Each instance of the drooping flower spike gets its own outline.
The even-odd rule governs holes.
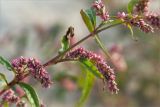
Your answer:
[[[100,73],[104,76],[105,80],[107,83],[108,88],[110,92],[114,93],[118,93],[119,89],[117,87],[117,83],[115,81],[115,74],[113,69],[105,62],[103,58],[95,53],[94,53],[90,51],[88,51],[83,48],[77,48],[73,50],[68,53],[65,57],[65,58],[74,59],[85,59],[83,58],[90,60],[97,68]]]

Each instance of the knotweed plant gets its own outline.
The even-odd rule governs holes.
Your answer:
[[[160,29],[160,17],[157,13],[150,12],[148,7],[150,3],[150,0],[132,0],[128,3],[128,7],[127,12],[118,12],[113,16],[111,16],[105,6],[104,1],[100,0],[96,0],[98,1],[93,2],[90,8],[85,10],[81,9],[80,13],[85,24],[90,33],[75,43],[71,43],[72,39],[74,36],[74,27],[69,27],[66,33],[61,40],[61,48],[57,53],[58,55],[47,61],[43,64],[38,59],[34,58],[30,58],[21,56],[21,57],[13,59],[10,61],[8,61],[1,56],[0,57],[0,64],[4,65],[7,69],[15,74],[14,79],[10,82],[7,81],[4,74],[0,73],[0,80],[4,81],[5,84],[0,92],[0,107],[6,107],[14,105],[18,107],[27,107],[26,100],[34,107],[44,107],[45,105],[41,103],[36,92],[33,87],[23,80],[27,77],[33,78],[42,85],[43,88],[49,88],[52,86],[53,82],[46,68],[52,66],[56,66],[56,64],[67,61],[73,61],[80,62],[87,69],[86,76],[91,81],[85,81],[89,84],[94,82],[94,77],[101,79],[104,83],[105,87],[107,87],[108,91],[114,94],[118,94],[119,90],[118,85],[116,82],[116,76],[115,69],[121,69],[121,70],[126,69],[126,66],[122,56],[121,56],[119,48],[115,47],[111,48],[109,52],[105,48],[99,37],[99,33],[110,28],[114,27],[118,25],[123,25],[129,28],[133,37],[132,27],[135,27],[146,33],[152,33],[155,31]],[[94,38],[100,49],[104,52],[106,56],[105,58],[96,52],[93,52],[80,46],[80,44],[88,39]],[[19,86],[26,93],[22,96],[19,96],[16,92],[14,87]],[[88,95],[92,87],[85,85],[84,90],[87,90],[84,94]],[[81,100],[76,104],[81,107],[86,98],[82,97],[85,95],[82,95]],[[115,67],[113,65],[113,68],[109,65],[108,60],[112,60],[111,61]],[[97,24],[96,18],[100,18],[101,22]],[[23,99],[25,98],[27,99],[24,101]],[[123,63],[121,66],[121,62]]]

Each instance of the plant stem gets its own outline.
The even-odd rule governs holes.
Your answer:
[[[16,79],[14,79],[9,83],[8,83],[6,87],[1,91],[0,92],[0,96],[11,87],[15,85],[17,83]]]
[[[52,59],[48,61],[44,64],[42,65],[45,67],[49,66],[53,64],[55,64],[56,60],[63,56],[69,51],[81,43],[86,40],[90,37],[96,34],[94,30],[93,32],[86,36],[76,43],[74,44],[69,48],[61,54],[58,55]]]
[[[0,96],[4,93],[9,89],[15,85],[20,81],[27,77],[29,74],[29,73],[23,76],[25,77],[20,80],[18,80],[15,78],[9,83],[8,83],[6,87],[3,87],[5,88],[1,91],[0,92]]]
[[[42,65],[45,67],[55,64],[60,62],[71,61],[76,61],[72,59],[73,60],[69,59],[63,59],[57,60],[60,58],[64,56],[65,54],[78,45],[89,38],[105,30],[118,25],[122,24],[123,22],[115,24],[102,28],[99,26],[92,32],[88,35],[81,39],[81,40],[74,44],[69,48],[61,54],[59,54],[50,60],[48,61],[44,64]],[[5,92],[16,84],[20,81],[24,79],[24,78],[28,76],[28,74],[26,74],[23,79],[22,79],[18,81],[17,82],[16,78],[14,79],[9,83],[7,85],[1,92],[0,90],[0,96]]]
[[[92,32],[88,35],[81,39],[81,40],[74,44],[69,48],[61,54],[59,54],[50,60],[48,61],[44,64],[42,65],[45,67],[55,64],[58,62],[61,62],[56,60],[60,59],[59,58],[63,56],[69,51],[84,41],[93,36],[105,30],[118,25],[122,24],[123,22],[115,24],[102,28],[103,29],[99,29],[100,27],[99,26]],[[62,60],[61,58],[60,60]]]
[[[96,33],[98,34],[99,33],[105,30],[118,25],[125,23],[126,22],[121,22],[114,24],[100,29],[99,30],[98,29]]]
[[[62,62],[73,61],[79,61],[76,59],[62,59],[55,61],[54,65],[55,64]]]

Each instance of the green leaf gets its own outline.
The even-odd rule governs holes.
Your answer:
[[[8,84],[7,80],[4,74],[0,73],[0,81],[4,81],[7,85]]]
[[[128,4],[127,9],[128,13],[132,13],[134,6],[140,1],[138,0],[130,0],[130,2]]]
[[[108,51],[105,47],[105,46],[101,40],[98,34],[96,35],[95,36],[96,43],[98,44],[99,48],[100,47],[107,57],[108,58],[110,58],[110,55]],[[124,22],[122,20],[116,19],[118,20],[113,20],[105,21],[101,23],[100,28],[103,27],[105,27],[107,24],[107,26],[116,24]]]
[[[21,82],[19,83],[20,87],[22,87],[25,92],[28,99],[32,106],[33,107],[40,107],[40,104],[38,96],[35,90],[28,84]]]
[[[110,55],[108,51],[105,47],[105,46],[101,40],[98,34],[96,35],[95,36],[95,40],[99,47],[100,47],[107,57],[108,58],[110,58]],[[107,24],[107,26],[116,24],[124,22],[122,20],[118,19],[116,20],[103,21],[100,26],[100,28],[106,26]]]
[[[94,82],[94,75],[91,73],[87,71],[86,74],[87,72],[86,77],[84,83],[83,90],[82,88],[82,93],[80,99],[77,104],[76,106],[78,107],[82,107],[88,98],[93,86]]]
[[[5,107],[9,107],[9,104],[6,100],[3,105]]]
[[[60,48],[59,53],[63,53],[64,51],[68,49],[70,44],[69,45],[69,41],[66,35],[64,35],[61,40],[61,50]]]
[[[91,8],[89,9],[88,9],[85,11],[81,10],[81,15],[89,31],[92,32],[94,29],[96,25],[96,15],[95,11]],[[108,57],[110,57],[109,52],[108,53],[107,49],[105,49],[104,45],[101,41],[98,35],[95,35],[95,38],[96,42],[98,45],[103,51],[106,55]]]
[[[1,56],[0,57],[0,64],[4,65],[9,71],[14,71],[11,64],[10,63],[10,62],[5,59]]]
[[[112,20],[104,21],[101,23],[101,27],[102,26],[108,25],[106,26],[111,25],[112,25],[116,24],[121,23],[124,21],[120,19],[115,19],[117,20]]]
[[[103,75],[99,72],[97,68],[92,62],[87,59],[80,59],[80,61],[88,70],[89,71],[97,77],[99,78],[103,78]]]
[[[133,30],[131,26],[131,25],[128,24],[127,26],[129,29],[131,33],[131,36],[133,40],[137,41],[137,39],[134,35]]]
[[[91,8],[86,10],[85,11],[89,17],[89,18],[91,21],[94,28],[96,25],[96,11],[95,13],[94,9]]]
[[[111,57],[108,51],[105,47],[100,38],[98,34],[96,35],[95,36],[96,43],[98,44],[99,48],[100,47],[107,57],[108,58],[110,58]]]
[[[94,29],[96,25],[96,17],[95,13],[93,9],[89,9],[85,11],[83,10],[80,11],[81,16],[85,24],[90,32],[94,31]]]

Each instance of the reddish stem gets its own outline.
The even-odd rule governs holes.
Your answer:
[[[0,90],[0,96],[4,93],[9,89],[15,85],[19,82],[21,81],[29,75],[30,74],[27,74],[23,76],[25,77],[20,80],[18,80],[15,78],[9,83],[7,85],[1,92]]]

